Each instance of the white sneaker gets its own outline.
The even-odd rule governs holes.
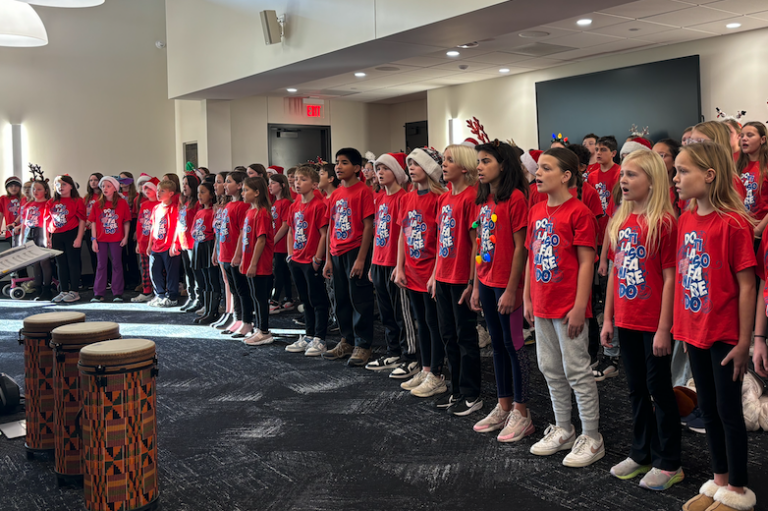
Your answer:
[[[448,390],[446,385],[444,376],[437,377],[432,373],[430,372],[423,382],[417,387],[411,390],[410,393],[415,396],[425,398],[444,393]]]
[[[479,346],[481,349],[491,344],[491,338],[489,332],[483,327],[478,323],[476,327],[478,334]]]
[[[255,334],[252,336],[244,339],[243,341],[246,345],[253,346],[257,346],[264,345],[272,343],[274,339],[271,332],[263,332],[257,329]]]
[[[527,436],[531,435],[536,430],[532,422],[532,415],[530,410],[527,411],[528,415],[524,417],[519,410],[513,410],[508,418],[504,427],[497,437],[498,442],[516,442]]]
[[[403,390],[410,391],[416,388],[421,385],[430,373],[424,371],[420,371],[410,379],[400,384],[400,386]]]
[[[503,409],[501,404],[497,403],[493,410],[483,419],[479,421],[473,426],[473,430],[477,432],[489,432],[501,429],[505,425],[510,414],[510,412]]]
[[[563,459],[563,465],[568,467],[579,468],[588,466],[601,459],[605,456],[604,444],[602,435],[600,435],[600,439],[596,440],[586,435],[580,435],[576,441],[570,453]]]
[[[149,302],[153,300],[153,295],[140,294],[139,295],[131,299],[132,304],[133,303],[145,303]]]
[[[530,449],[531,454],[543,456],[551,455],[563,450],[571,449],[575,441],[575,429],[569,433],[562,428],[555,425],[550,424],[544,433],[544,437],[533,445]]]
[[[63,297],[62,301],[66,303],[71,303],[76,302],[81,300],[80,296],[78,292],[70,291]]]
[[[292,353],[301,353],[305,352],[309,343],[304,335],[300,335],[299,339],[293,343],[286,346],[285,351]]]
[[[148,306],[153,307],[160,307],[160,305],[164,300],[165,299],[158,296],[156,296],[150,300],[147,304]]]
[[[69,292],[62,292],[57,295],[51,300],[54,303],[60,303],[68,293]]]
[[[315,357],[320,356],[327,351],[326,343],[319,338],[314,338],[309,344],[305,352],[305,356],[311,357]]]

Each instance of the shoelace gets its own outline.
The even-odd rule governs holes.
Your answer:
[[[580,454],[586,449],[587,445],[587,438],[582,436],[576,442],[572,450],[575,454]]]

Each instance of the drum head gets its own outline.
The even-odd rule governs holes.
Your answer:
[[[82,367],[91,367],[102,366],[106,367],[115,366],[120,366],[145,361],[152,360],[155,355],[155,342],[143,339],[122,339],[99,342],[86,346],[80,350],[80,356],[79,365]]]
[[[85,314],[80,312],[55,312],[51,313],[46,313],[38,314],[26,317],[23,321],[24,325],[22,335],[24,332],[33,333],[47,333],[59,326],[74,323],[81,323],[85,321]]]
[[[65,325],[56,328],[51,332],[52,336],[52,344],[69,345],[84,345],[107,340],[119,338],[119,324],[112,322],[85,322]]]

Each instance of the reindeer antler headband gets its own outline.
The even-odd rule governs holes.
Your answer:
[[[29,162],[29,169],[32,174],[33,178],[32,180],[36,182],[41,182],[46,183],[50,180],[48,178],[44,178],[40,165],[36,165]]]

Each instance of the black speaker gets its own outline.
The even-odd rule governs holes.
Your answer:
[[[17,383],[10,377],[4,373],[0,373],[0,414],[13,412],[20,402],[20,389]]]

